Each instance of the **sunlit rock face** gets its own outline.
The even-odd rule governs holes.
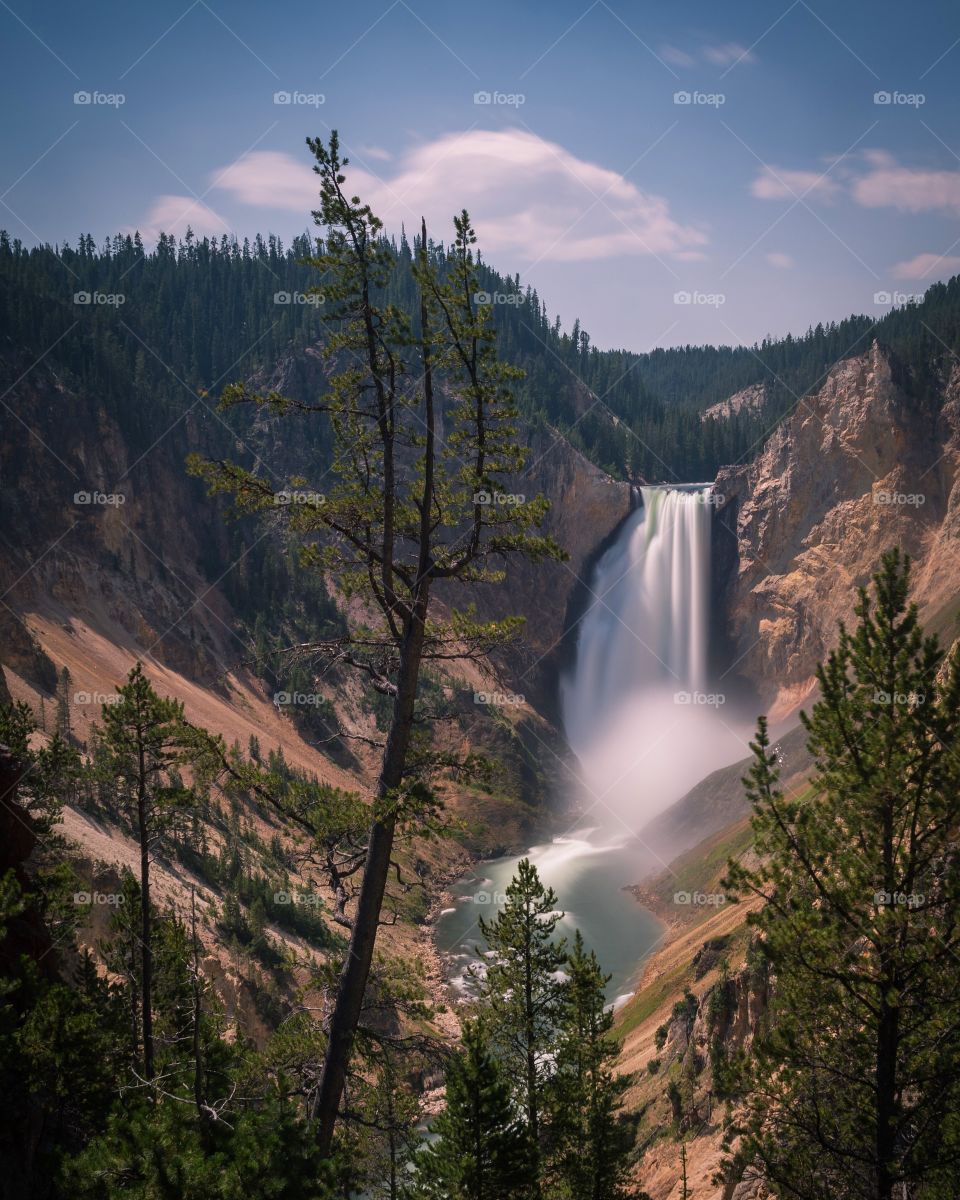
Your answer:
[[[946,610],[960,583],[960,494],[957,484],[960,455],[960,372],[955,368],[937,396],[916,400],[896,362],[875,342],[868,352],[834,366],[817,392],[800,400],[793,414],[774,431],[759,455],[751,464],[721,469],[714,490],[723,500],[717,510],[714,542],[724,545],[715,584],[737,672],[752,683],[774,717],[786,715],[811,696],[815,666],[836,643],[838,622],[852,623],[858,587],[867,584],[884,551],[896,545],[915,559],[914,592],[924,619],[951,639],[954,635]]]

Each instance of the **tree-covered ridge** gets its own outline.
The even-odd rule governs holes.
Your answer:
[[[164,234],[149,252],[138,236],[116,236],[98,246],[89,234],[73,245],[28,247],[0,233],[0,314],[8,350],[45,355],[78,386],[96,396],[117,419],[133,447],[146,447],[205,392],[215,399],[227,383],[284,359],[294,388],[304,369],[295,352],[327,336],[322,285],[303,260],[319,249],[306,233],[285,247],[278,238],[201,240],[190,234],[178,241]],[[535,290],[481,262],[477,278],[490,299],[502,358],[527,372],[515,393],[524,416],[556,426],[600,465],[618,475],[670,481],[710,478],[719,466],[751,456],[766,431],[841,358],[864,352],[876,337],[904,364],[904,384],[921,400],[935,390],[945,360],[960,348],[960,278],[930,288],[923,301],[876,317],[861,315],[748,347],[685,346],[639,354],[620,350],[598,350],[578,321],[566,332]],[[415,319],[414,248],[405,236],[384,243],[395,262],[380,300],[397,305]],[[702,411],[741,389],[765,381],[770,395],[763,413],[744,412],[726,421],[702,420]],[[431,258],[443,272],[449,251],[432,245]]]

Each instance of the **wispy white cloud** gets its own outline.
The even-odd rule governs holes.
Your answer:
[[[960,255],[942,255],[926,252],[917,255],[911,259],[897,263],[892,269],[893,276],[898,279],[914,281],[933,281],[951,276],[960,271]]]
[[[510,129],[445,135],[405,152],[387,176],[351,164],[347,171],[349,188],[364,197],[391,230],[426,219],[434,237],[448,239],[452,236],[452,215],[464,206],[471,210],[485,253],[501,255],[504,261],[579,261],[626,255],[697,257],[708,240],[703,230],[676,220],[666,199],[645,191],[616,171],[579,158],[561,146],[524,130]],[[218,173],[216,187],[243,204],[303,213],[317,206],[318,179],[306,162],[275,151],[259,151],[247,155]]]
[[[705,62],[712,65],[726,68],[736,64],[752,63],[756,61],[756,57],[751,50],[736,42],[732,41],[721,43],[706,43],[688,50],[669,44],[660,47],[659,55],[665,61],[681,68],[691,68],[699,62]]]
[[[362,145],[358,147],[357,153],[362,157],[384,162],[392,161],[393,155],[386,149],[376,145]]]
[[[231,232],[231,227],[220,215],[207,205],[189,196],[167,194],[157,197],[144,217],[137,225],[128,227],[124,232],[139,231],[145,242],[155,242],[161,232],[178,237],[183,236],[189,229],[199,236],[217,236]]]
[[[736,42],[704,46],[702,50],[703,57],[709,62],[719,66],[727,67],[737,63],[751,63],[756,61],[754,54],[747,48]]]
[[[960,214],[960,171],[916,169],[900,165],[889,154],[873,152],[871,169],[853,182],[852,194],[855,201],[866,208],[889,207],[913,213],[935,211]]]
[[[750,190],[755,197],[771,200],[792,199],[806,192],[822,200],[831,200],[844,192],[859,206],[869,208],[891,208],[908,213],[941,212],[953,215],[960,214],[960,170],[915,168],[903,165],[885,149],[869,149],[860,153],[855,160],[845,161],[825,175],[821,171],[764,166],[751,181]],[[838,159],[824,160],[837,165]]]
[[[692,67],[696,62],[696,58],[688,52],[671,45],[665,45],[659,50],[660,57],[665,61],[673,65],[685,68]]]
[[[839,190],[837,182],[828,175],[818,171],[795,170],[765,165],[751,183],[750,190],[755,197],[766,200],[795,199],[806,194],[827,200],[833,198]]]
[[[306,161],[278,151],[256,151],[244,156],[215,173],[212,182],[215,189],[226,192],[244,205],[305,214],[318,206],[319,180]]]
[[[768,252],[765,256],[767,263],[772,266],[779,269],[788,269],[795,266],[795,260],[788,254],[781,252]]]

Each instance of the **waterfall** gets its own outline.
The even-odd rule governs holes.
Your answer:
[[[708,485],[679,488],[643,487],[643,504],[628,518],[614,544],[599,558],[590,581],[590,604],[580,621],[574,670],[561,681],[561,701],[566,735],[580,762],[585,802],[600,820],[606,810],[635,827],[638,815],[646,819],[676,799],[723,759],[732,761],[743,748],[722,720],[723,695],[708,691],[710,578],[711,492]]]

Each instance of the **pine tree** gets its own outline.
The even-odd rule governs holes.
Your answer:
[[[890,1200],[903,1194],[937,1197],[955,1194],[960,1181],[960,857],[960,648],[946,660],[935,638],[923,636],[915,605],[908,604],[909,565],[893,550],[874,577],[875,603],[861,589],[854,634],[842,629],[838,646],[817,673],[821,698],[803,721],[817,768],[811,797],[784,796],[764,720],[759,726],[748,784],[760,867],[731,866],[729,882],[739,891],[763,897],[766,905],[753,918],[775,979],[769,1033],[755,1041],[742,1157],[758,1160],[768,1178],[788,1196],[847,1200]]]
[[[606,1004],[604,989],[610,977],[603,974],[594,952],[587,952],[578,929],[565,965],[566,978],[560,994],[558,1039],[553,1072],[545,1091],[550,1112],[549,1173],[553,1183],[549,1194],[579,1200],[612,1200],[623,1195],[623,1184],[632,1145],[632,1132],[619,1110],[620,1098],[629,1085],[629,1076],[615,1076],[612,1070],[621,1046],[610,1034],[614,1015]]]
[[[446,1108],[433,1124],[436,1141],[422,1150],[415,1160],[416,1176],[414,1195],[418,1200],[522,1200],[531,1194],[535,1168],[531,1158],[529,1141],[512,1102],[510,1085],[487,1044],[482,1025],[472,1021],[463,1027],[463,1051],[451,1061],[446,1074]]]
[[[64,666],[61,670],[58,677],[56,697],[56,733],[65,741],[70,740],[71,732],[70,704],[71,700],[71,676],[69,670]]]
[[[193,803],[193,793],[179,782],[176,767],[184,761],[191,740],[184,724],[182,703],[158,697],[138,662],[129,674],[127,683],[118,689],[119,702],[103,706],[103,726],[100,736],[103,764],[116,788],[117,798],[133,819],[140,850],[140,956],[141,1026],[144,1078],[150,1080],[154,1075],[153,1000],[153,957],[150,877],[151,853]]]
[[[442,272],[423,225],[412,269],[412,304],[405,311],[388,300],[398,263],[378,217],[346,188],[346,166],[335,129],[328,143],[308,137],[320,185],[320,205],[314,217],[327,230],[322,252],[308,259],[319,274],[313,289],[326,297],[329,333],[323,350],[331,365],[325,393],[309,404],[236,385],[223,392],[223,405],[255,403],[279,414],[324,414],[334,441],[331,467],[320,473],[324,489],[289,509],[288,528],[303,541],[303,563],[336,574],[344,596],[360,596],[374,618],[371,626],[312,642],[318,664],[332,661],[359,670],[391,706],[350,937],[329,1022],[328,1044],[316,1108],[318,1140],[324,1151],[331,1148],[377,939],[397,833],[414,822],[423,827],[438,806],[418,734],[422,666],[432,659],[481,656],[517,634],[517,618],[481,622],[463,607],[445,622],[434,619],[436,589],[449,583],[497,583],[504,577],[504,563],[517,555],[532,561],[567,557],[552,539],[536,533],[549,505],[540,495],[506,506],[485,501],[523,467],[526,452],[518,440],[512,386],[522,373],[500,360],[489,306],[476,303],[479,286],[475,231],[465,210],[454,218],[455,239]],[[192,469],[219,491],[230,492],[245,513],[276,511],[278,495],[258,467],[191,458]],[[456,765],[475,775],[475,762]]]
[[[553,890],[543,886],[535,866],[527,859],[522,859],[506,892],[506,905],[492,922],[480,918],[480,928],[491,956],[482,971],[476,971],[480,1003],[489,1014],[492,1043],[513,1082],[515,1100],[523,1109],[535,1162],[539,1155],[541,1132],[541,1091],[549,1074],[559,1018],[561,985],[558,975],[566,959],[562,943],[553,935],[562,914],[557,911],[557,897]]]

